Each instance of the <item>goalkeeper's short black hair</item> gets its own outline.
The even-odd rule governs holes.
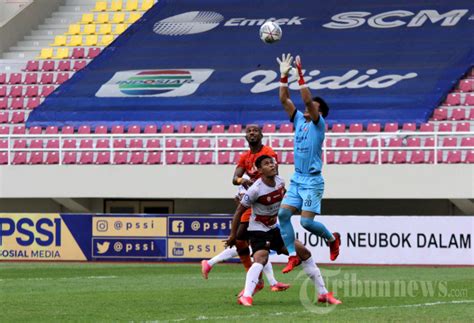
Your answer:
[[[329,107],[328,105],[322,98],[318,97],[314,97],[312,100],[315,102],[319,103],[319,110],[322,114],[323,118],[325,118],[328,116],[329,112]]]

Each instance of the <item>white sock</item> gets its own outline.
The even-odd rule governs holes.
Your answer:
[[[308,276],[313,282],[317,290],[319,295],[325,294],[328,293],[327,289],[325,288],[325,284],[323,278],[319,269],[312,259],[312,257],[311,257],[306,260],[302,261],[302,265],[305,272]]]
[[[238,255],[236,247],[231,247],[233,248],[227,248],[225,249],[220,253],[208,261],[208,263],[211,267],[218,263],[225,261],[237,256]]]
[[[278,283],[274,276],[274,274],[271,262],[269,260],[266,265],[263,267],[263,271],[267,279],[269,284],[272,286]]]
[[[259,263],[253,263],[249,270],[248,271],[246,277],[245,288],[243,296],[247,297],[252,296],[256,286],[259,281],[259,276],[263,269],[263,265]]]

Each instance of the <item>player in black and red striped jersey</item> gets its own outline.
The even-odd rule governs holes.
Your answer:
[[[247,191],[240,203],[234,215],[234,221],[239,221],[241,214],[251,207],[252,210],[248,230],[254,261],[246,276],[245,288],[242,294],[238,299],[238,303],[245,306],[252,306],[254,290],[259,281],[259,277],[268,260],[270,250],[274,250],[279,254],[288,254],[279,229],[277,224],[278,212],[281,202],[285,193],[285,184],[283,179],[277,175],[277,169],[274,159],[270,156],[266,155],[262,155],[255,162],[261,176]],[[343,303],[336,299],[325,287],[324,281],[319,269],[314,262],[308,249],[300,242],[296,240],[295,245],[297,254],[302,261],[302,266],[305,272],[314,283],[319,295],[318,302],[323,302],[333,304],[338,304]]]

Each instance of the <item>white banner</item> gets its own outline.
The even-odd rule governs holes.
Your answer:
[[[300,216],[293,216],[292,221],[295,232],[299,240],[308,247],[317,263],[352,264],[386,264],[409,265],[474,265],[474,256],[472,246],[472,237],[474,230],[474,216],[317,216],[314,220],[321,221],[331,232],[340,232],[342,241],[339,256],[335,262],[331,262],[329,256],[329,249],[323,240],[304,229],[300,224]],[[286,256],[272,255],[271,260],[275,262],[286,262]]]

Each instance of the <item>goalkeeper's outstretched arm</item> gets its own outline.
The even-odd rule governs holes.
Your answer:
[[[295,113],[296,109],[293,103],[290,98],[288,86],[288,76],[291,69],[291,64],[294,58],[289,54],[282,54],[282,58],[277,58],[277,62],[279,63],[280,67],[281,78],[280,79],[279,98],[285,110],[290,118],[291,119]]]

